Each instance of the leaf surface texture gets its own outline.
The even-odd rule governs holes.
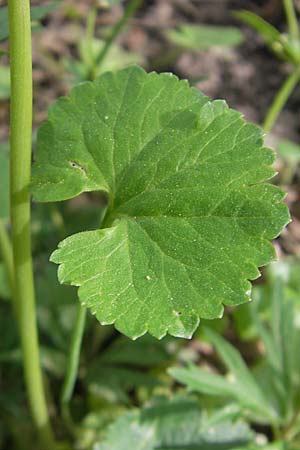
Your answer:
[[[250,300],[251,281],[259,276],[258,268],[274,259],[274,250],[269,240],[277,236],[289,219],[287,208],[282,202],[284,194],[276,187],[262,182],[273,176],[273,152],[263,147],[262,132],[256,125],[246,123],[238,112],[228,108],[224,101],[211,101],[187,83],[170,74],[147,73],[135,66],[115,73],[106,73],[92,83],[84,83],[73,89],[68,97],[61,98],[50,109],[48,120],[39,130],[36,158],[33,168],[32,189],[36,201],[54,201],[68,199],[88,191],[102,191],[108,195],[109,205],[102,229],[83,232],[64,239],[52,256],[52,261],[59,264],[59,280],[79,287],[79,299],[87,305],[102,324],[114,324],[119,331],[135,339],[147,331],[158,339],[169,333],[175,336],[190,337],[198,324],[200,317],[212,319],[222,316],[224,305],[235,305]]]

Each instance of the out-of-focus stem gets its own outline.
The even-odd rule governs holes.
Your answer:
[[[285,81],[275,97],[269,109],[263,124],[263,128],[266,132],[270,132],[274,125],[280,113],[285,105],[287,101],[300,79],[300,68],[297,66]]]

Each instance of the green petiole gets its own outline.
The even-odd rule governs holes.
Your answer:
[[[10,46],[11,96],[10,129],[10,198],[11,216],[14,290],[23,359],[24,372],[27,394],[33,421],[38,432],[43,448],[48,450],[54,448],[54,440],[48,415],[40,363],[37,326],[36,320],[35,299],[32,264],[30,228],[30,198],[27,188],[30,180],[31,162],[32,116],[32,67],[31,44],[30,0],[9,0],[8,5],[9,14]]]

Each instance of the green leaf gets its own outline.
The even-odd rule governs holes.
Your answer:
[[[245,38],[242,33],[238,28],[234,27],[209,26],[207,25],[181,25],[178,30],[169,30],[167,33],[168,38],[174,43],[180,46],[194,50],[206,50],[212,47],[230,47],[241,44]]]
[[[239,351],[219,334],[208,328],[205,328],[205,333],[215,348],[220,358],[224,363],[229,372],[229,379],[231,384],[236,384],[237,390],[236,394],[244,405],[252,405],[252,409],[259,411],[263,414],[267,406],[268,416],[276,414],[275,412],[269,411],[273,408],[269,405],[268,407],[268,401],[260,387],[256,381],[250,370],[244,361]],[[240,396],[238,393],[240,390]]]
[[[270,375],[269,383],[274,385],[274,390],[282,406],[281,411],[282,417],[288,422],[294,414],[293,408],[297,409],[297,404],[299,400],[299,363],[295,357],[299,344],[300,335],[299,328],[299,290],[296,299],[287,288],[285,280],[286,276],[284,264],[276,264],[271,272],[269,270],[271,304],[270,313],[270,328],[261,323],[258,331],[266,349],[266,358],[270,367],[276,375],[273,379]]]
[[[243,360],[239,352],[219,334],[206,327],[205,333],[209,340],[214,346],[219,356],[225,364],[229,372],[227,377],[209,372],[203,369],[193,366],[186,368],[173,368],[169,369],[169,373],[178,381],[188,386],[190,390],[199,392],[215,396],[228,397],[236,400],[241,407],[249,410],[259,416],[260,422],[264,419],[273,420],[277,418],[276,413],[271,404],[268,404],[268,400],[260,388],[248,367]]]
[[[257,31],[264,39],[266,43],[270,45],[277,41],[281,41],[281,35],[279,31],[269,23],[256,14],[250,11],[244,10],[239,11],[234,11],[233,15],[247,24]]]
[[[243,384],[247,393],[254,397],[264,399],[262,394],[259,390],[254,378],[251,373],[249,369],[243,359],[239,351],[219,334],[211,329],[209,328],[205,328],[205,334],[213,345],[217,352],[220,357],[231,374],[238,382]]]
[[[232,384],[224,377],[220,375],[213,373],[209,371],[203,370],[191,364],[188,368],[179,368],[175,367],[168,370],[168,373],[177,381],[187,386],[190,391],[195,392],[199,392],[204,393],[208,395],[221,396],[226,396],[231,397],[234,392],[236,391],[236,387]]]
[[[281,58],[289,60],[294,63],[299,64],[299,53],[298,49],[294,47],[293,43],[284,35],[279,32],[276,28],[256,14],[246,10],[242,10],[240,11],[235,11],[233,15],[257,31],[262,38],[272,51]]]
[[[155,450],[228,450],[238,448],[252,440],[252,434],[247,426],[242,422],[231,423],[229,410],[227,415],[217,413],[209,417],[201,411],[195,400],[187,398],[178,397],[170,401],[160,400],[147,408],[126,413],[112,424],[103,443],[95,445],[94,450],[125,450],[132,449]]]
[[[266,283],[257,285],[255,290],[256,296],[254,304],[245,305],[244,310],[245,316],[243,321],[246,325],[251,323],[252,329],[250,338],[263,343],[265,351],[260,363],[255,369],[254,375],[258,385],[268,399],[268,403],[272,404],[281,422],[288,424],[300,403],[299,391],[300,385],[300,367],[299,358],[295,358],[300,344],[300,326],[299,277],[299,261],[291,259],[286,259],[268,267]]]
[[[174,379],[183,384],[192,392],[199,392],[211,396],[215,396],[223,398],[229,398],[237,403],[244,412],[250,413],[252,418],[254,417],[257,422],[266,424],[275,419],[276,417],[275,413],[270,405],[262,402],[261,396],[257,397],[253,397],[250,392],[247,391],[247,387],[243,385],[242,380],[237,380],[231,377],[226,378],[225,376],[219,375],[197,367],[191,364],[188,368],[177,368],[175,367],[168,370],[169,373]]]
[[[279,141],[276,147],[277,151],[281,158],[285,160],[289,163],[294,165],[299,164],[300,160],[300,145],[288,140],[283,140]]]
[[[31,6],[30,10],[31,12],[31,21],[39,21],[49,13],[56,9],[60,2],[61,1],[55,1],[47,5],[37,6]],[[6,40],[9,35],[8,13],[8,9],[7,5],[0,8],[0,42]]]
[[[222,316],[224,305],[236,305],[249,300],[252,280],[259,276],[258,268],[276,257],[269,240],[277,236],[289,219],[287,207],[282,203],[283,193],[275,186],[264,184],[264,180],[273,176],[273,152],[263,147],[262,133],[259,128],[244,121],[239,113],[228,108],[223,101],[210,102],[205,96],[171,74],[148,74],[136,66],[115,73],[106,73],[94,82],[82,84],[72,90],[70,96],[58,100],[50,109],[48,121],[40,128],[37,141],[36,163],[33,167],[32,190],[36,201],[66,200],[86,191],[101,191],[107,194],[110,203],[102,229],[79,233],[64,240],[50,258],[59,265],[59,281],[80,287],[78,293],[82,304],[86,304],[102,324],[115,324],[116,329],[134,339],[148,332],[159,339],[168,332],[173,336],[190,337],[199,323],[199,317],[210,319]]]

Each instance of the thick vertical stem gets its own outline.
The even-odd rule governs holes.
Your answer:
[[[10,192],[12,239],[14,271],[15,293],[21,343],[26,389],[32,416],[45,450],[53,448],[52,432],[50,427],[39,359],[39,353],[35,306],[35,298],[32,265],[30,229],[30,199],[27,189],[30,178],[32,125],[32,68],[31,45],[30,0],[9,0],[8,4],[9,14],[10,42],[11,92],[10,133]]]

